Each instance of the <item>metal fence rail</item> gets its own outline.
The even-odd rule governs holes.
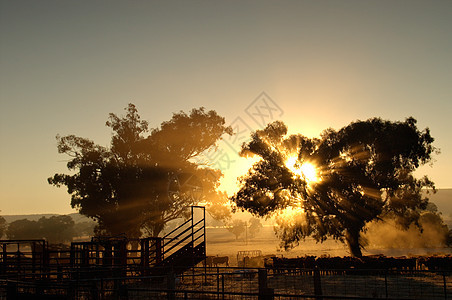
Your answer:
[[[444,299],[452,297],[452,277],[450,272],[442,271],[351,270],[285,269],[274,270],[266,269],[245,269],[221,267],[215,268],[208,268],[204,267],[191,269],[183,274],[169,273],[159,276],[123,277],[56,280],[57,276],[48,276],[46,280],[35,281],[30,278],[0,281],[0,299],[31,299],[45,296],[46,299],[82,299],[87,300],[118,299],[175,299],[279,299],[283,300],[294,299]]]

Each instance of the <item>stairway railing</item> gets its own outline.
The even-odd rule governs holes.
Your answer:
[[[128,239],[124,236],[108,237],[97,237],[85,242],[72,242],[70,248],[51,248],[45,240],[0,240],[0,278],[15,275],[38,277],[44,277],[51,273],[55,273],[57,278],[90,278],[94,276],[137,276],[141,274],[148,275],[154,273],[156,269],[166,270],[175,266],[178,271],[185,270],[194,266],[205,259],[206,245],[205,208],[201,206],[191,206],[191,217],[164,237],[152,237],[134,240]]]
[[[169,263],[171,259],[182,253],[178,251],[183,251],[185,255],[189,256],[186,260],[193,260],[194,265],[200,261],[194,256],[200,256],[199,251],[201,251],[201,255],[205,256],[205,207],[199,206],[191,206],[191,218],[186,221],[166,235],[163,239],[163,252],[162,254],[163,260]],[[195,254],[194,249],[198,249]],[[191,249],[187,251],[187,247]]]

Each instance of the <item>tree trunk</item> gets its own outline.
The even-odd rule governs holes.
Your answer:
[[[359,242],[360,234],[360,230],[347,230],[345,237],[346,243],[349,248],[351,256],[354,257],[362,257],[361,246]]]

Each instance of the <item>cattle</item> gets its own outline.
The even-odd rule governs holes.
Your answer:
[[[216,256],[217,257],[213,257],[212,264],[213,262],[214,267],[218,267],[219,264],[225,264],[226,267],[229,267],[229,257],[227,256],[220,257]]]
[[[203,263],[203,267],[209,267],[209,268],[213,267],[213,258],[216,256],[206,256],[205,260],[203,260],[202,265]]]
[[[265,266],[264,263],[264,258],[263,256],[251,257],[245,256],[243,260],[243,267],[256,268],[262,268]]]

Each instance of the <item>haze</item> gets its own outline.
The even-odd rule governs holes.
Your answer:
[[[65,189],[52,187],[47,182],[47,178],[55,173],[66,172],[65,157],[57,153],[55,135],[73,134],[89,138],[102,145],[108,145],[111,133],[105,125],[109,112],[121,114],[129,101],[136,105],[142,117],[150,122],[151,128],[170,118],[173,112],[204,106],[217,111],[230,124],[242,122],[249,131],[261,128],[260,119],[254,119],[247,108],[261,98],[271,99],[278,109],[266,114],[265,121],[281,119],[288,125],[291,133],[299,132],[308,136],[316,136],[329,127],[338,129],[354,120],[378,117],[395,121],[411,116],[417,119],[419,128],[429,127],[441,154],[437,155],[435,165],[422,167],[416,174],[429,175],[439,188],[451,188],[452,150],[450,117],[452,110],[452,1],[446,1],[210,1],[14,1],[0,0],[0,204],[1,214],[54,213],[71,213],[70,198]],[[223,188],[232,194],[236,177],[242,174],[248,165],[236,155],[240,140],[234,140],[233,147],[224,147],[233,159],[226,164],[216,164],[224,171]]]

